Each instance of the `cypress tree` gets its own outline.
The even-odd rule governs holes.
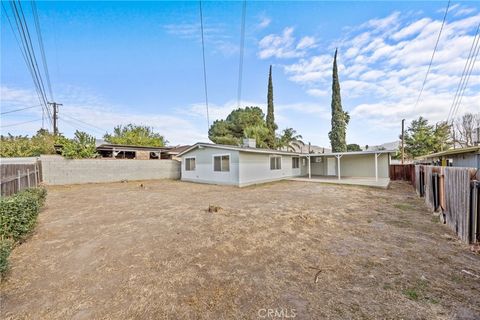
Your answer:
[[[276,143],[275,134],[275,130],[279,127],[275,124],[274,115],[273,90],[272,75],[272,67],[270,64],[269,75],[268,87],[267,100],[267,109],[266,124],[269,132],[268,133],[267,145],[271,148],[275,148]]]
[[[331,110],[332,108],[331,130],[329,133],[330,143],[331,141],[332,152],[347,152],[346,135],[346,128],[349,121],[349,117],[348,113],[343,111],[341,102],[340,87],[338,75],[337,62],[336,60],[337,56],[337,48],[334,57],[333,67],[332,92],[332,97]]]

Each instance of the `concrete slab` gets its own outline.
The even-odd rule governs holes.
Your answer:
[[[311,179],[307,177],[299,177],[287,179],[294,181],[300,181],[316,183],[326,183],[337,184],[354,185],[384,188],[384,189],[388,188],[390,182],[390,178],[379,178],[376,181],[375,178],[367,177],[342,177],[339,180],[337,177],[321,176],[312,176]]]

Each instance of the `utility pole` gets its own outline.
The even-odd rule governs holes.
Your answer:
[[[54,102],[52,102],[48,104],[53,106],[53,132],[55,136],[58,135],[58,108],[59,106],[63,106],[63,104],[61,104]]]
[[[403,166],[404,162],[404,127],[405,119],[402,119],[402,126],[401,143],[401,163]]]

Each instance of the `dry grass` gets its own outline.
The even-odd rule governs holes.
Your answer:
[[[390,190],[296,182],[282,182],[240,189],[169,181],[144,181],[141,189],[138,182],[59,187],[50,188],[46,209],[39,215],[39,224],[34,235],[14,251],[11,257],[12,269],[8,278],[1,286],[2,318],[143,319],[207,319],[258,318],[260,309],[295,310],[297,319],[450,319],[455,318],[476,319],[480,318],[480,282],[462,269],[480,276],[480,256],[457,241],[445,226],[435,221],[407,184],[395,183]]]

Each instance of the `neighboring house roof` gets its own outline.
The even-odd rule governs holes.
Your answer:
[[[191,147],[191,145],[182,145],[184,146],[167,147],[167,149],[166,153],[170,155],[177,155],[181,153]]]
[[[291,152],[287,151],[274,150],[270,149],[256,148],[242,147],[240,146],[226,145],[207,143],[196,143],[188,148],[182,152],[177,155],[182,156],[186,154],[195,149],[203,147],[206,148],[213,148],[225,150],[231,150],[244,152],[257,153],[272,154],[295,155],[300,155],[300,153]]]
[[[127,150],[142,150],[149,151],[147,150],[160,151],[167,149],[164,147],[144,146],[132,145],[112,144],[105,143],[100,145],[99,145],[95,148],[98,150],[112,150],[114,149],[118,151]]]
[[[451,149],[444,151],[430,154],[419,157],[416,158],[419,160],[434,158],[445,156],[460,154],[473,153],[480,153],[480,146],[476,146],[472,147],[468,147],[462,148]]]
[[[188,153],[193,150],[201,147],[208,148],[215,148],[225,150],[231,150],[243,152],[257,153],[270,154],[289,155],[298,156],[325,156],[348,155],[374,154],[387,153],[393,153],[396,151],[390,150],[376,150],[348,152],[332,153],[303,153],[284,151],[268,149],[258,148],[241,147],[241,146],[226,145],[207,143],[196,143],[178,154],[178,156],[182,156]]]

